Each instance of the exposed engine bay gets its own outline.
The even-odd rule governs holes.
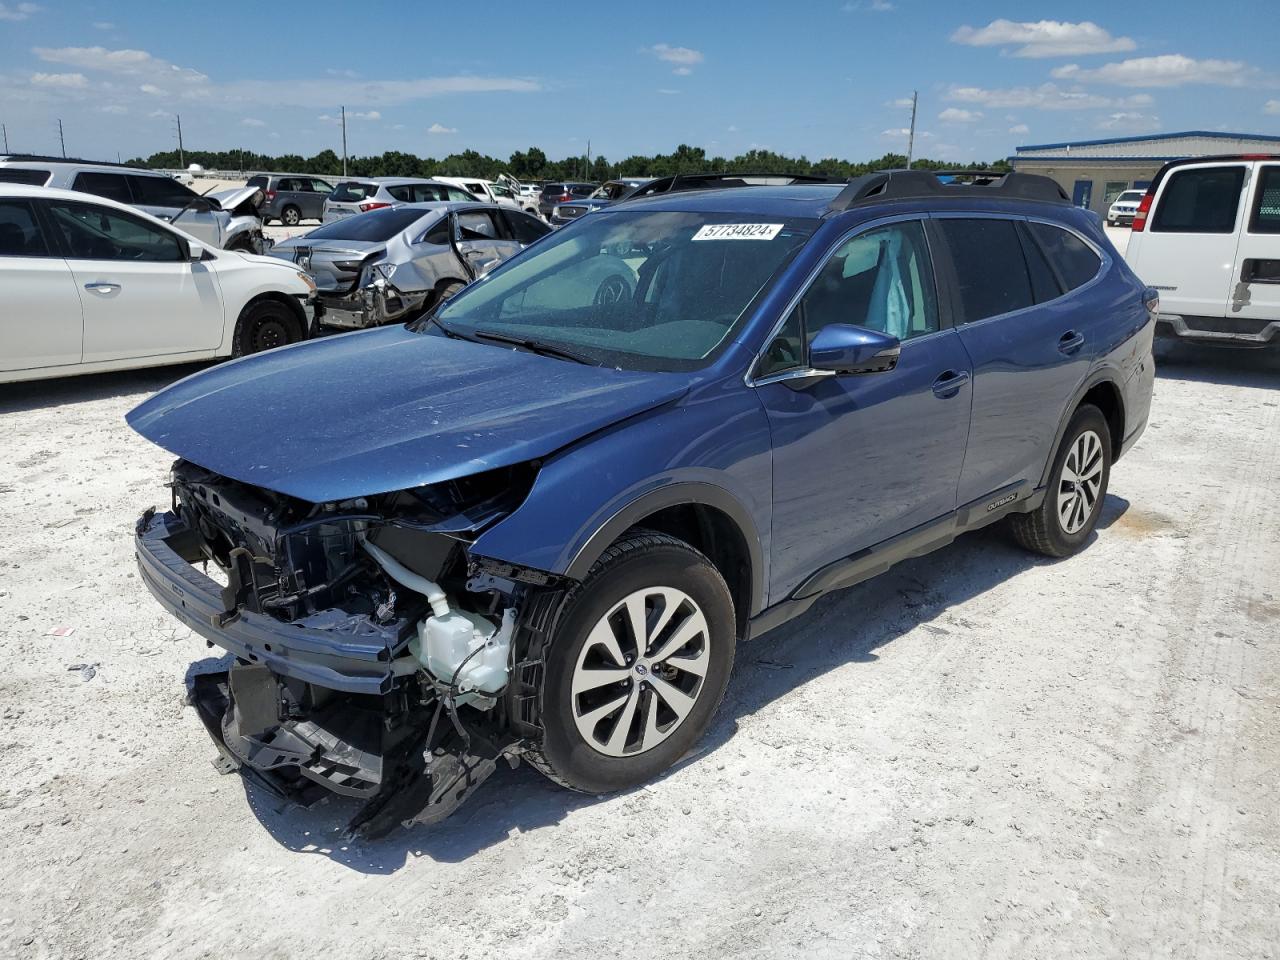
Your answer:
[[[401,824],[437,822],[450,814],[504,759],[516,765],[525,735],[535,730],[539,642],[558,595],[556,577],[469,556],[470,540],[520,504],[536,476],[536,465],[521,464],[421,488],[337,503],[313,504],[223,477],[180,459],[172,472],[173,509],[161,516],[150,510],[138,521],[138,559],[144,582],[173,614],[237,659],[228,671],[196,676],[190,697],[220,749],[219,769],[240,771],[288,799],[308,805],[329,792],[368,800],[348,829],[363,836],[379,836]]]

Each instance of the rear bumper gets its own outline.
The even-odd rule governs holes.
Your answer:
[[[383,281],[375,281],[346,295],[340,296],[320,294],[319,301],[324,309],[317,320],[322,326],[345,330],[361,329],[399,321],[420,308],[427,301],[430,291],[406,293]]]
[[[1275,345],[1280,347],[1280,320],[1271,320],[1236,317],[1202,317],[1167,314],[1161,313],[1157,319],[1157,336],[1162,338],[1246,348],[1257,348]]]
[[[177,552],[193,539],[185,523],[171,513],[140,519],[135,536],[135,548],[140,576],[153,595],[169,613],[210,642],[247,663],[264,665],[277,675],[344,692],[377,695],[391,691],[394,679],[390,663],[400,637],[391,630],[380,630],[365,618],[343,618],[340,614],[318,615],[291,624],[242,608],[227,611],[223,588]]]

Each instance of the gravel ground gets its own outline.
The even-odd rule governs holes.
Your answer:
[[[213,662],[204,644],[165,615],[139,585],[131,553],[132,520],[148,505],[165,503],[168,456],[131,432],[121,418],[133,405],[193,367],[0,386],[0,828],[0,957],[297,957],[340,943],[351,958],[841,957],[1252,958],[1280,956],[1280,512],[1280,362],[1273,355],[1177,353],[1158,378],[1151,425],[1140,446],[1115,469],[1100,531],[1079,557],[1056,563],[1022,554],[996,531],[984,531],[819,603],[809,614],[742,649],[720,717],[696,754],[660,780],[627,794],[598,798],[562,792],[526,768],[500,772],[449,822],[350,846],[337,839],[351,808],[336,801],[308,811],[286,808],[210,766],[214,751],[184,696],[184,676]]]

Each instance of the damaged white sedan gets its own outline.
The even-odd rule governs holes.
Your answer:
[[[319,293],[318,321],[322,326],[344,330],[358,329],[407,320],[452,297],[467,284],[551,231],[545,223],[527,214],[493,204],[450,202],[399,204],[344,218],[275,245],[270,254],[292,262],[315,278]]]

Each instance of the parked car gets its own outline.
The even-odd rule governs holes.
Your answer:
[[[260,174],[249,177],[246,185],[263,189],[264,197],[260,210],[264,224],[276,219],[286,226],[295,226],[305,219],[322,220],[325,199],[335,188],[330,181],[309,175],[295,174]]]
[[[1137,210],[1138,205],[1146,191],[1138,188],[1138,190],[1127,190],[1118,195],[1109,208],[1105,219],[1110,226],[1131,225]]]
[[[175,223],[207,246],[260,254],[270,244],[264,240],[259,209],[263,192],[255,187],[236,188],[202,195],[164,173],[114,164],[23,155],[0,156],[0,183],[22,183],[80,191],[127,204],[166,221]]]
[[[1233,347],[1280,346],[1280,156],[1236,155],[1173,161],[1161,168],[1139,204],[1125,257],[1134,271],[1160,292],[1161,306],[1157,331],[1158,337]]]
[[[322,222],[327,224],[346,217],[402,203],[445,202],[480,202],[478,197],[457,186],[430,179],[393,177],[376,177],[340,181],[323,203]]]
[[[576,183],[557,182],[542,185],[538,202],[539,213],[545,218],[549,219],[555,206],[561,203],[566,203],[580,199],[584,199],[594,193],[597,188],[597,184],[589,183]]]
[[[1050,179],[1013,173],[986,187],[944,187],[930,173],[897,170],[837,184],[673,192],[594,214],[555,232],[415,322],[322,341],[185,379],[129,413],[134,429],[174,453],[172,511],[142,515],[135,538],[142,580],[171,615],[237,659],[229,672],[199,676],[191,696],[228,760],[297,798],[321,788],[369,800],[350,828],[371,837],[403,823],[440,821],[506,758],[521,757],[561,785],[596,794],[643,783],[686,755],[710,723],[728,682],[737,643],[781,626],[822,597],[1000,519],[1031,550],[1060,558],[1086,547],[1102,512],[1111,465],[1144,431],[1151,399],[1154,298],[1111,247],[1094,215],[1074,209]],[[269,430],[238,412],[271,408]],[[215,565],[225,588],[195,566]]]
[[[0,310],[0,383],[243,355],[304,339],[310,327],[306,306],[316,290],[309,276],[275,259],[207,247],[196,238],[126,204],[67,190],[0,183],[0,284],[5,309]]]
[[[589,212],[603,208],[623,198],[637,188],[651,182],[654,178],[627,178],[609,181],[602,185],[586,198],[558,204],[553,207],[549,220],[553,226],[561,226]]]
[[[400,204],[341,219],[275,245],[271,255],[290,261],[313,276],[319,288],[319,323],[323,326],[347,329],[368,327],[408,318],[447,299],[487,269],[512,256],[550,231],[545,223],[520,211],[470,201],[442,203]]]
[[[539,215],[537,198],[526,198],[518,193],[519,184],[511,178],[492,180],[477,178],[459,178],[443,176],[436,176],[437,181],[458,187],[482,200],[525,211],[535,216]]]

